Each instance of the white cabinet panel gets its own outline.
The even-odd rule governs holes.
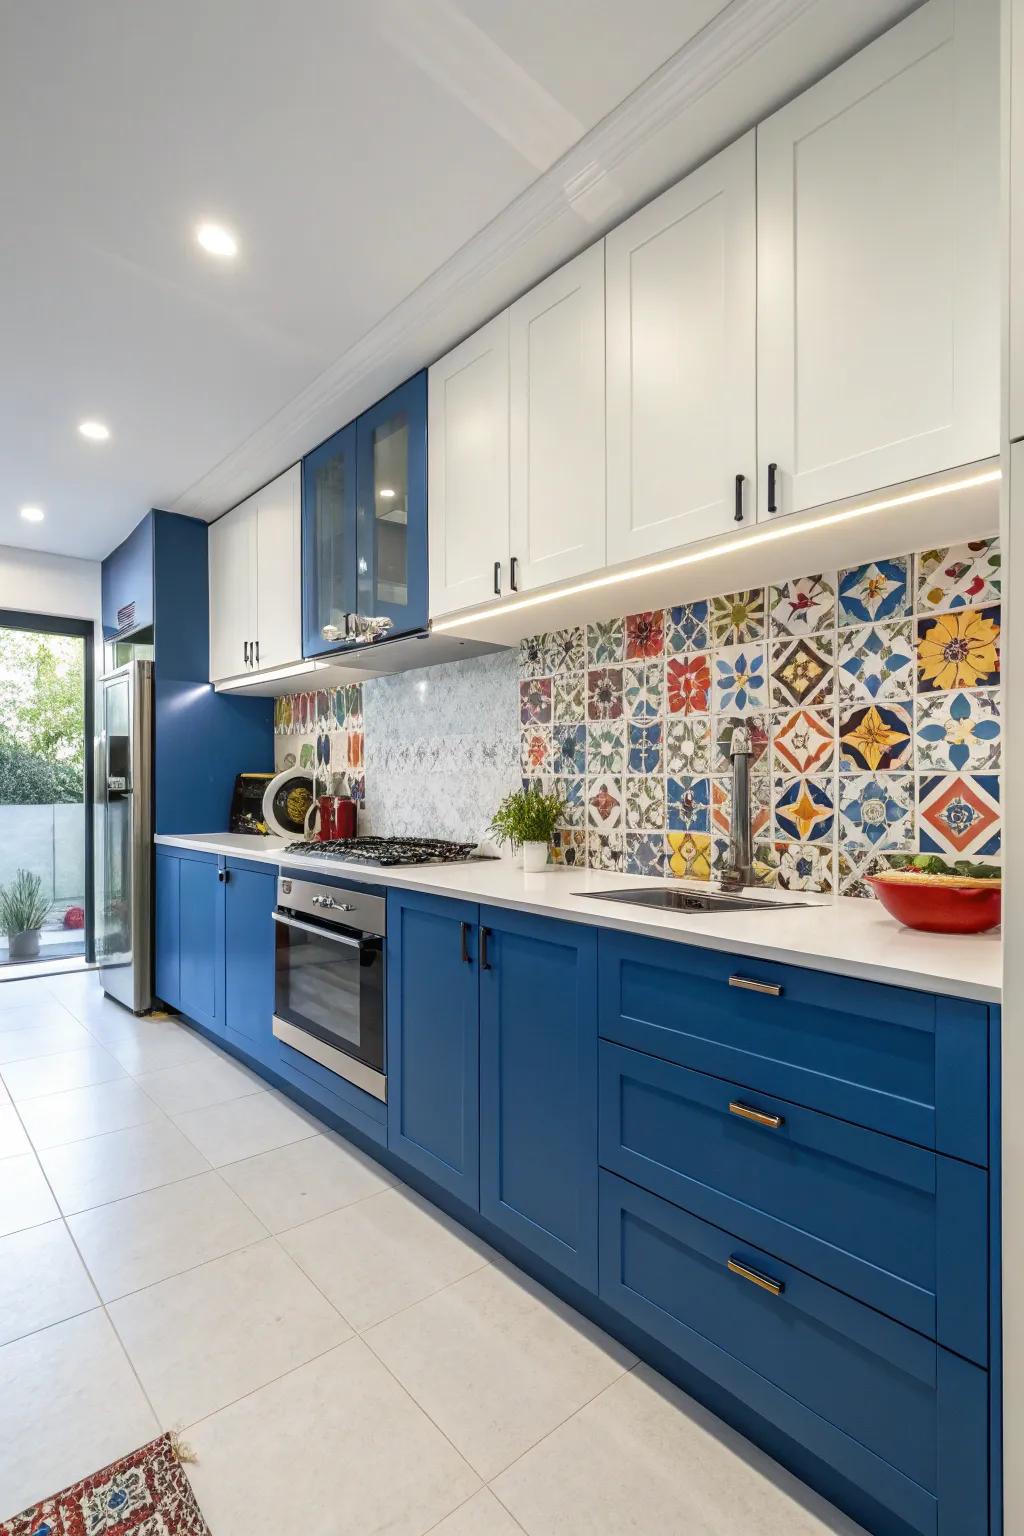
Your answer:
[[[777,511],[790,512],[974,460],[998,451],[998,97],[996,0],[933,0],[758,127],[758,516],[768,515],[768,465],[777,464]]]
[[[1010,150],[1009,292],[1009,436],[1012,441],[1024,437],[1024,0],[1010,0],[1007,25],[1009,53],[1008,75]]]
[[[517,589],[522,591],[592,572],[605,564],[605,289],[603,241],[583,253],[516,302],[510,309],[510,555]]]
[[[736,475],[743,475],[741,509],[746,520],[753,518],[753,484],[756,473],[755,345],[756,244],[755,145],[752,132],[695,172],[606,237],[607,331],[607,553],[610,564],[656,553],[727,531],[736,525]]]
[[[430,614],[436,617],[488,600],[495,592],[495,565],[500,565],[499,585],[507,591],[509,544],[509,316],[506,310],[432,367],[428,379],[429,496],[428,501]]]
[[[253,496],[212,524],[209,531],[208,555],[209,565],[210,677],[215,682],[248,671],[249,647],[256,637],[257,500]]]
[[[255,638],[257,643],[256,668],[261,669],[292,664],[302,657],[301,616],[301,466],[296,464],[257,494],[257,573]]]

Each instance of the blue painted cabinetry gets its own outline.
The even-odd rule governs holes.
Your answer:
[[[272,914],[276,901],[276,869],[229,861],[224,873],[224,1023],[228,1040],[265,1063],[271,1050],[274,997],[275,929]]]
[[[224,1031],[223,980],[224,919],[222,863],[215,855],[157,846],[154,891],[155,912],[154,979],[157,996],[209,1030]]]

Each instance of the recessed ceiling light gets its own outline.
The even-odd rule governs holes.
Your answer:
[[[222,258],[232,258],[237,254],[238,244],[234,235],[222,225],[210,222],[204,222],[197,227],[196,236],[199,244],[209,253]]]
[[[110,436],[110,430],[105,424],[99,421],[90,419],[80,422],[78,429],[81,436],[93,441],[106,441]]]
[[[29,522],[36,523],[41,522],[44,518],[45,514],[42,508],[30,505],[24,506],[20,509],[20,516],[25,520]]]
[[[382,499],[393,499],[396,493],[394,489],[389,487],[381,487],[379,490],[379,494]]]

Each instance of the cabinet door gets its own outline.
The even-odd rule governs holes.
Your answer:
[[[249,671],[257,632],[256,594],[257,572],[257,501],[253,496],[209,526],[210,679],[214,682]]]
[[[1024,437],[1024,0],[1010,0],[1007,32],[1010,51],[1008,84],[1010,131],[1009,233],[1010,245],[1009,273],[1010,369],[1009,434],[1011,441]]]
[[[257,669],[288,665],[300,659],[302,654],[301,614],[301,467],[295,464],[256,496],[257,563],[255,661]]]
[[[275,975],[275,926],[272,918],[276,897],[276,870],[255,870],[230,866],[225,870],[224,895],[224,1020],[227,1036],[243,1051],[261,1061],[271,1059]]]
[[[222,877],[224,872],[215,860],[183,856],[180,860],[179,883],[180,909],[179,1007],[183,1014],[210,1029],[223,1030],[224,883]]]
[[[409,633],[427,626],[426,374],[422,371],[359,417],[357,424],[357,611],[362,617],[391,619],[391,634]]]
[[[480,968],[480,1212],[546,1261],[583,1284],[597,1288],[597,1075],[596,930],[482,907]]]
[[[478,604],[508,588],[509,520],[509,316],[506,310],[428,370],[430,614],[433,618]]]
[[[592,572],[605,565],[605,301],[604,246],[602,241],[573,260],[515,303],[510,312],[510,557],[516,564],[509,577],[522,591]]]
[[[173,854],[161,852],[158,848],[155,859],[155,882],[154,983],[157,997],[175,1009],[180,1006],[180,859]]]
[[[932,0],[758,128],[758,362],[759,516],[768,516],[768,465],[777,464],[775,505],[782,514],[881,487],[998,453],[998,5],[992,0]]]
[[[668,550],[727,531],[753,518],[753,484],[756,471],[756,317],[755,141],[749,133],[606,237],[607,337],[607,554],[611,564]]]
[[[318,656],[347,646],[347,620],[357,609],[355,520],[356,514],[356,426],[352,422],[304,458],[302,464],[303,656]]]
[[[388,1148],[477,1210],[479,1202],[478,1173],[478,1003],[477,906],[425,895],[398,892],[389,899],[387,1060],[388,1066]]]

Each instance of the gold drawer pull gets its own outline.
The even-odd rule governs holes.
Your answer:
[[[765,1127],[775,1129],[780,1128],[784,1123],[784,1116],[766,1113],[740,1101],[731,1101],[728,1107],[730,1113]]]
[[[732,987],[778,997],[782,995],[783,988],[780,984],[763,982],[737,975],[729,976],[728,986]]]
[[[785,1284],[748,1267],[737,1260],[730,1258],[727,1262],[727,1267],[730,1272],[743,1278],[751,1283],[775,1296],[779,1296],[784,1292]]]

